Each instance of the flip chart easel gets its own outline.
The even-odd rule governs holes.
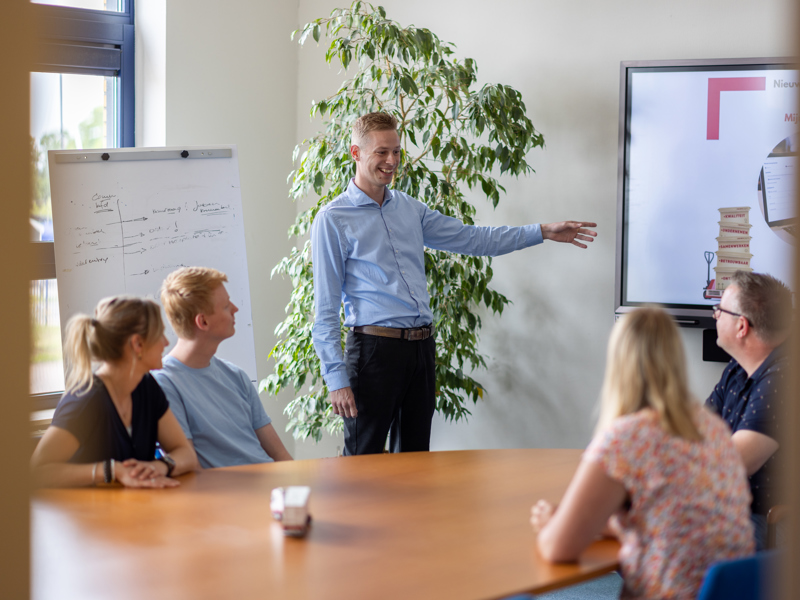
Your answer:
[[[236,145],[210,147],[154,148],[87,150],[58,150],[48,152],[53,213],[55,257],[62,331],[70,317],[79,312],[90,314],[101,298],[125,293],[149,297],[159,301],[159,289],[164,278],[180,266],[207,266],[226,272],[229,282],[225,285],[233,302],[240,309],[236,316],[236,334],[221,344],[217,355],[243,368],[253,382],[257,381],[254,340]],[[177,337],[166,322],[168,337],[173,344]]]

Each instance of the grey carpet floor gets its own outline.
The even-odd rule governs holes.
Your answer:
[[[618,600],[622,586],[622,579],[616,572],[609,575],[580,584],[545,594],[536,595],[534,600]]]

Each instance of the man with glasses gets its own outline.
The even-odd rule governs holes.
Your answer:
[[[732,440],[742,456],[750,483],[753,498],[751,509],[758,549],[763,549],[767,530],[766,515],[771,507],[780,503],[777,493],[779,473],[781,426],[784,418],[783,395],[787,390],[789,357],[787,340],[792,319],[792,293],[782,282],[768,275],[738,271],[713,312],[718,336],[717,344],[734,358],[725,369],[719,382],[706,402],[707,406],[723,418],[733,431]]]

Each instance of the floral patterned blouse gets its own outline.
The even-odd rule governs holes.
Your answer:
[[[753,531],[749,515],[751,496],[743,464],[730,438],[730,431],[721,419],[698,406],[695,422],[704,439],[700,441],[691,441],[669,434],[660,427],[658,415],[650,408],[616,419],[607,430],[597,435],[584,453],[584,459],[598,463],[610,478],[621,483],[628,492],[630,508],[612,517],[611,524],[622,545],[619,556],[624,583],[621,598],[695,599],[707,568],[714,562],[746,556],[754,551]]]

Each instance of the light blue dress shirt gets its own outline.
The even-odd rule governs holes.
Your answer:
[[[469,255],[496,256],[542,243],[541,227],[537,224],[518,227],[488,227],[468,226],[429,208],[423,203],[402,192],[386,188],[383,205],[379,205],[356,186],[352,179],[347,190],[318,213],[312,225],[312,249],[316,319],[313,329],[313,343],[322,364],[322,374],[330,391],[349,386],[341,345],[339,317],[343,301],[346,327],[370,325],[398,328],[413,328],[431,324],[433,317],[430,307],[425,272],[424,247]]]

